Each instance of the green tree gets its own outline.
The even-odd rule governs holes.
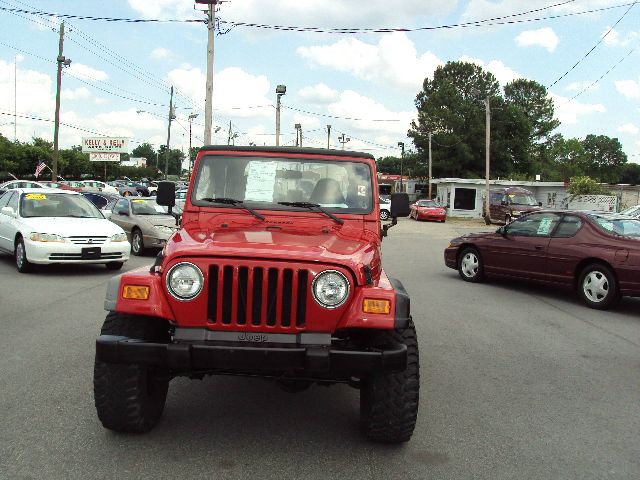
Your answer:
[[[567,189],[567,192],[572,195],[609,195],[610,193],[608,189],[597,182],[593,179],[587,176],[572,177],[570,183]]]
[[[157,158],[157,154],[156,151],[151,144],[147,143],[142,143],[132,150],[131,157],[142,157],[147,159],[147,166],[158,166],[157,163],[161,159]]]
[[[614,182],[618,180],[622,166],[627,163],[627,155],[623,152],[621,144],[617,138],[613,138],[603,135],[596,135],[590,134],[581,142],[586,156],[586,173],[598,179],[603,182]]]
[[[627,163],[621,167],[620,172],[620,176],[617,183],[636,185],[640,184],[640,164],[631,163]]]

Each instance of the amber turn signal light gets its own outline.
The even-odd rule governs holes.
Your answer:
[[[126,299],[141,300],[147,300],[149,297],[149,292],[150,290],[148,286],[129,285],[125,285],[123,288],[122,297]]]
[[[390,300],[364,299],[363,302],[363,312],[367,313],[376,314],[388,314],[390,311]]]

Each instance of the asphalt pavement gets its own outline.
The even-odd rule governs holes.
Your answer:
[[[412,441],[398,447],[369,443],[358,431],[359,392],[346,386],[315,387],[299,394],[288,394],[266,380],[213,376],[201,380],[173,379],[163,419],[152,432],[142,435],[122,435],[103,429],[95,414],[92,386],[94,342],[106,313],[102,309],[106,283],[113,273],[100,266],[46,267],[33,274],[18,274],[9,256],[0,256],[0,478],[95,479],[111,478],[376,479],[640,479],[640,299],[624,299],[617,309],[604,313],[586,308],[572,293],[514,282],[465,283],[443,264],[442,252],[451,236],[488,227],[467,222],[425,223],[402,219],[383,242],[383,263],[389,275],[401,279],[412,297],[411,304],[419,339],[421,367],[421,399],[417,426]],[[152,263],[153,256],[128,261],[125,270]]]

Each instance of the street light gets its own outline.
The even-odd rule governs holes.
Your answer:
[[[277,101],[276,112],[276,146],[280,146],[280,119],[281,101],[281,97],[286,94],[286,85],[278,85],[276,88]]]
[[[401,149],[401,164],[400,177],[401,175],[400,182],[400,192],[404,191],[403,188],[403,166],[404,152],[405,146],[404,142],[398,142],[398,147],[402,148]]]
[[[345,148],[345,143],[349,142],[350,140],[350,138],[349,137],[345,137],[345,134],[343,133],[338,137],[338,141],[342,144],[342,150],[346,149]]]

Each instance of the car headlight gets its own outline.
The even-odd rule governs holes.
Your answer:
[[[38,233],[34,232],[29,235],[30,240],[38,242],[65,242],[65,238],[61,236],[56,234]]]
[[[113,235],[110,239],[111,242],[123,242],[127,241],[127,237],[126,233],[122,232],[124,233],[118,233]]]
[[[174,231],[175,230],[170,227],[161,225],[155,225],[155,228],[160,232],[164,234],[170,235],[173,234]]]
[[[522,212],[520,211],[514,211],[516,210],[512,211],[512,215],[517,216],[521,215]]]
[[[314,299],[322,306],[326,308],[335,308],[343,304],[347,299],[349,291],[349,283],[346,277],[340,272],[333,270],[328,270],[319,274],[314,280],[312,284],[312,291]]]
[[[185,262],[174,265],[168,272],[166,279],[166,283],[169,293],[178,300],[190,300],[196,297],[201,291],[203,287],[204,279],[202,272],[198,267],[190,263]]]

